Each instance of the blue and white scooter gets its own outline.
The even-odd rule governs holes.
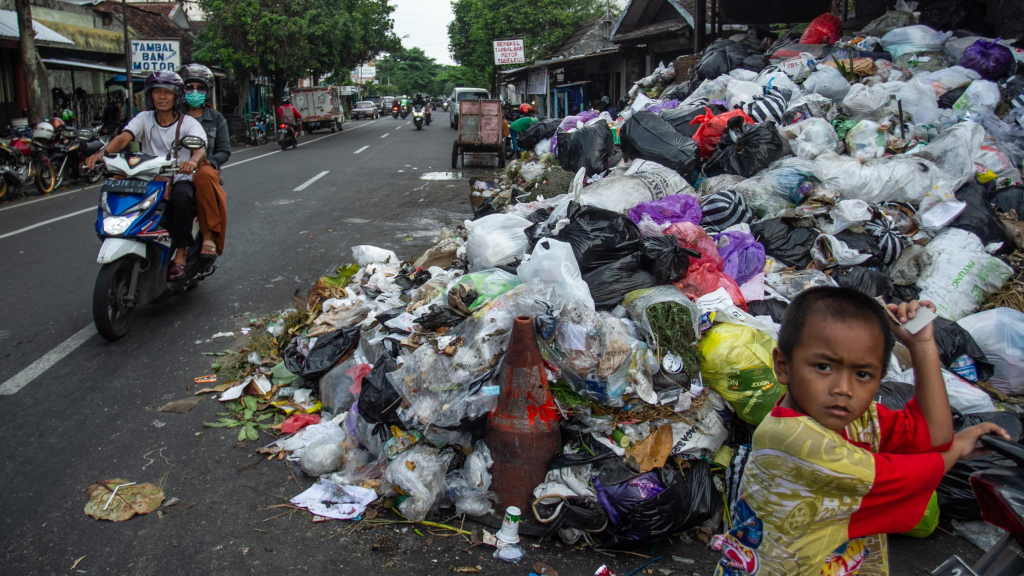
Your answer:
[[[192,288],[216,269],[215,258],[201,258],[199,245],[187,249],[186,275],[181,280],[169,281],[167,277],[173,254],[169,234],[159,223],[166,205],[165,196],[177,164],[170,156],[162,158],[139,152],[122,154],[105,155],[103,159],[109,173],[123,177],[109,179],[102,185],[96,230],[103,242],[96,262],[102,265],[95,283],[93,298],[93,316],[98,332],[106,339],[112,341],[122,338],[130,329],[136,308],[142,305],[163,300]],[[181,148],[195,150],[205,146],[202,138],[187,136],[180,141]],[[193,223],[193,234],[199,236],[198,223]]]

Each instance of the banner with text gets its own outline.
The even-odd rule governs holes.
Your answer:
[[[525,48],[523,39],[513,39],[509,40],[497,40],[493,42],[495,61],[495,65],[517,64],[521,64],[525,63]]]
[[[156,40],[134,39],[131,41],[132,53],[132,72],[141,76],[154,72],[163,71],[177,72],[181,67],[180,46],[180,40]]]

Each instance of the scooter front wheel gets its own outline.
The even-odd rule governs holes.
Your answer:
[[[131,258],[121,258],[102,266],[97,277],[93,297],[93,317],[97,330],[102,337],[109,341],[115,341],[125,336],[129,331],[134,319],[135,305],[128,302],[133,264]]]
[[[42,194],[47,195],[54,191],[59,185],[60,181],[52,164],[48,162],[43,162],[38,165],[35,181],[37,190]]]

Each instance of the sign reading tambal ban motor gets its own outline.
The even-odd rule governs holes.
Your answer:
[[[131,43],[132,53],[132,74],[147,75],[153,72],[166,71],[177,72],[181,67],[180,46],[180,40],[160,40],[132,39]]]
[[[495,61],[495,65],[516,64],[521,64],[525,63],[525,48],[523,39],[512,39],[508,40],[497,40],[493,41]]]

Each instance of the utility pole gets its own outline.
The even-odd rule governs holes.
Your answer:
[[[128,23],[128,9],[126,0],[122,0],[122,10],[124,34],[124,40],[126,64],[126,79],[128,108],[127,113],[128,118],[133,117],[134,98],[132,64],[132,53]]]
[[[20,37],[20,56],[25,79],[29,126],[43,121],[47,114],[48,107],[44,98],[44,86],[48,87],[49,82],[45,75],[45,70],[38,56],[35,44],[30,0],[15,0]]]

